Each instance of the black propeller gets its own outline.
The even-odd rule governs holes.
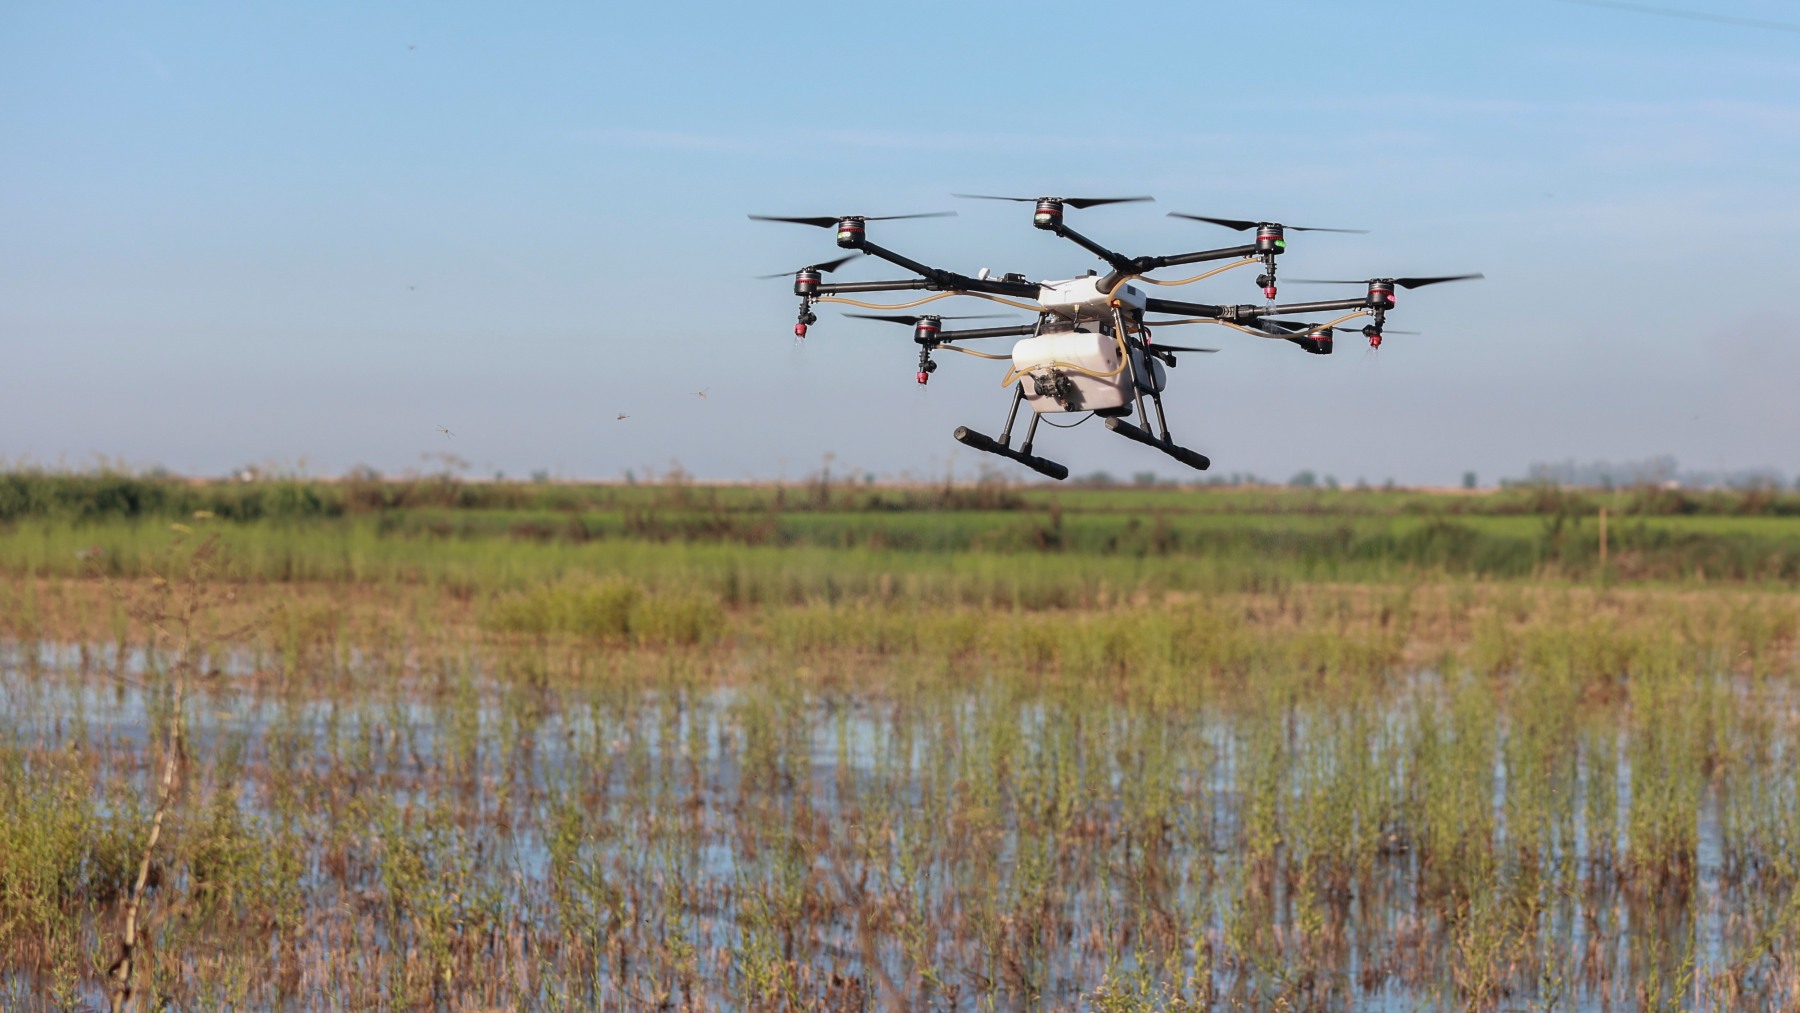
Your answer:
[[[1247,231],[1264,225],[1279,224],[1275,223],[1221,218],[1170,212],[1168,216],[1184,219],[1211,223],[1239,231]],[[1367,234],[1369,230],[1313,227],[1282,226],[1286,231],[1303,232],[1328,232],[1354,234]]]
[[[861,215],[798,217],[747,215],[751,220],[795,223],[824,228],[834,228],[843,220],[876,221],[956,216],[957,212],[947,211],[904,215],[882,216],[859,216]]]
[[[1148,346],[1152,352],[1179,352],[1212,353],[1219,351],[1219,349],[1198,347],[1171,345],[1151,341]]]
[[[963,194],[951,194],[957,198],[999,200],[1029,203],[1053,202],[1080,209],[1109,204],[1132,202],[1149,202],[1155,199],[1150,196],[1114,197],[1098,198],[1028,197],[1021,197]]]
[[[1291,321],[1264,319],[1261,323],[1266,326],[1273,326],[1287,329],[1291,334],[1319,334],[1330,332],[1349,334],[1363,334],[1363,327],[1326,327],[1322,325],[1315,325],[1300,321]],[[1393,330],[1383,327],[1382,334],[1418,335],[1423,332],[1408,330]]]
[[[982,319],[1012,316],[1008,314],[943,315],[928,314],[918,315],[889,315],[879,314],[845,313],[844,316],[905,324],[909,326],[916,325],[919,321],[928,319],[937,320]]]
[[[1408,290],[1428,285],[1459,280],[1483,279],[1485,274],[1473,273],[1451,276],[1395,278],[1378,278],[1354,280],[1286,279],[1290,282],[1309,284],[1345,284],[1366,285],[1378,283],[1388,283]]]
[[[831,273],[849,261],[865,254],[859,253],[855,253],[835,260],[817,264],[808,265],[797,270],[759,276],[755,276],[756,280],[761,280],[790,277],[802,271],[816,271],[822,273]]]

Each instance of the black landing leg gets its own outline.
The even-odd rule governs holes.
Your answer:
[[[1154,436],[1144,429],[1121,418],[1108,418],[1105,423],[1108,429],[1132,440],[1154,448],[1195,469],[1204,471],[1210,467],[1210,460],[1206,456],[1175,444],[1170,437],[1159,394],[1152,393],[1152,400],[1155,406],[1160,436]],[[1148,419],[1143,410],[1140,396],[1138,419],[1148,424]]]
[[[999,441],[963,426],[958,427],[953,434],[954,439],[969,447],[1013,460],[1039,473],[1057,480],[1064,480],[1069,476],[1067,467],[1059,463],[1035,456],[1031,452],[1039,417],[1034,410],[1024,440],[1019,450],[1012,449],[1010,443],[1012,430],[1024,395],[1022,383],[1015,385],[1015,397]]]

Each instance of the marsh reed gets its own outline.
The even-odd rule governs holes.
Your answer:
[[[19,567],[0,595],[0,1006],[39,1011],[97,1002],[153,795],[160,728],[180,717],[190,744],[145,898],[140,1008],[1342,1008],[1782,1008],[1800,1003],[1800,705],[1795,676],[1800,599],[1778,582],[1481,579],[1427,567],[1327,582],[1272,562],[1259,572],[1194,556],[1036,550],[1009,555],[595,539],[578,565],[518,564],[510,537],[469,536],[461,577],[276,578],[222,566],[212,628],[255,627],[207,644],[177,717],[145,676],[171,658],[130,604],[154,587],[133,570],[84,576]],[[308,551],[348,560],[393,548],[348,526]]]

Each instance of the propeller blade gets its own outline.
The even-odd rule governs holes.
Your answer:
[[[951,195],[958,198],[1000,200],[1016,202],[1033,203],[1043,200],[1054,200],[1065,205],[1079,209],[1117,203],[1154,201],[1154,197],[1146,196],[1088,198],[1032,197],[1022,197],[964,194],[959,193]]]
[[[860,216],[866,221],[877,221],[949,217],[957,216],[959,212],[951,211],[936,212],[886,216]]]
[[[832,228],[846,218],[858,218],[864,221],[878,221],[957,216],[957,211],[945,211],[917,214],[884,216],[822,216],[800,217],[749,215],[750,220],[794,223],[810,225],[823,228]]]
[[[1385,281],[1406,289],[1412,289],[1428,285],[1458,280],[1481,279],[1486,276],[1481,273],[1472,273],[1453,276],[1425,277],[1421,278],[1378,278],[1355,280],[1336,280],[1285,278],[1288,283],[1316,284],[1344,284],[1367,285],[1373,282]]]
[[[1063,200],[1063,204],[1080,209],[1109,204],[1136,202],[1154,202],[1154,197],[1145,195],[1138,196],[1105,198],[1068,198]]]
[[[753,215],[746,216],[752,220],[804,224],[824,228],[834,227],[841,219],[834,217],[796,217]]]
[[[938,315],[928,314],[924,315],[844,313],[843,316],[913,325],[929,316],[940,320],[985,319],[1007,317],[1011,314]]]
[[[1485,277],[1482,273],[1473,273],[1453,276],[1447,276],[1420,278],[1397,278],[1393,280],[1396,285],[1409,290],[1427,285],[1460,280],[1481,279]]]
[[[1169,212],[1167,216],[1184,219],[1205,222],[1222,226],[1239,231],[1245,231],[1255,228],[1260,222],[1218,218],[1174,212]]]
[[[1169,345],[1158,342],[1152,342],[1149,347],[1154,351],[1186,352],[1201,353],[1214,353],[1220,350],[1216,348],[1209,348],[1173,345]]]
[[[1238,231],[1247,231],[1264,224],[1281,224],[1254,221],[1229,219],[1170,212],[1168,216],[1220,225]],[[1367,234],[1369,230],[1315,227],[1283,226],[1286,231],[1299,232],[1329,232],[1351,234]]]
[[[764,280],[791,277],[805,270],[816,270],[822,273],[831,273],[851,260],[864,254],[858,252],[832,261],[810,265],[791,271],[755,276],[756,280]]]

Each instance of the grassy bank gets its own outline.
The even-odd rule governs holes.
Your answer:
[[[59,1010],[99,1000],[173,729],[179,772],[148,901],[142,998],[177,1009],[1071,1007],[1098,1009],[1287,1008],[1386,1004],[1413,1008],[1780,1008],[1800,1002],[1800,654],[1800,596],[1778,568],[1692,563],[1681,537],[1777,555],[1793,539],[1781,517],[1644,515],[1643,529],[1677,540],[1656,548],[1611,546],[1606,570],[1567,553],[1511,570],[1476,549],[1594,532],[1571,515],[1378,510],[1176,508],[1211,493],[1095,491],[1041,504],[865,509],[813,502],[788,510],[754,489],[740,510],[683,489],[567,510],[414,506],[332,517],[34,516],[9,521],[0,556],[0,1006]],[[774,525],[764,537],[693,526],[716,517]],[[1022,533],[1060,518],[1063,542],[1034,543]]]

